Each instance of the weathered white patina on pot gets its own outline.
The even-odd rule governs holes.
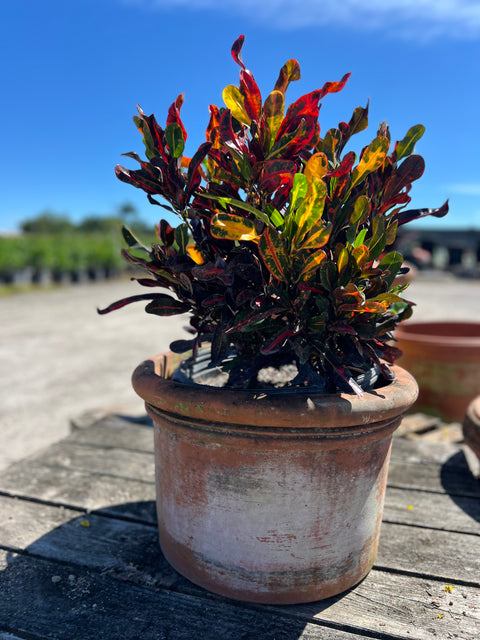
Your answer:
[[[417,396],[417,384],[406,371],[395,367],[396,382],[358,397],[350,394],[326,395],[257,392],[183,384],[171,380],[172,357],[162,355],[141,364],[133,374],[133,386],[146,403],[147,411],[154,421],[158,520],[161,549],[172,566],[193,582],[219,594],[247,601],[283,604],[312,601],[332,596],[354,586],[368,573],[375,559],[381,522],[392,434]]]

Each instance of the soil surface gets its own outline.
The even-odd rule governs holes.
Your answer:
[[[101,414],[112,412],[133,416],[144,415],[143,403],[131,389],[130,379],[133,369],[143,360],[156,353],[165,351],[172,340],[190,337],[182,328],[189,323],[186,316],[160,318],[145,313],[140,302],[100,317],[95,310],[123,297],[144,292],[137,284],[126,280],[66,286],[51,290],[39,290],[0,297],[0,432],[3,440],[0,455],[0,469],[65,437],[69,433],[71,421],[84,414]],[[415,320],[448,319],[480,321],[480,280],[459,280],[445,273],[421,273],[404,296],[417,303],[414,316]]]

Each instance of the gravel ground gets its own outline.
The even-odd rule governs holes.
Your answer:
[[[0,298],[0,431],[3,443],[0,453],[0,470],[12,462],[35,452],[66,436],[70,429],[70,421],[87,412],[113,411],[129,415],[143,415],[143,404],[130,387],[130,375],[138,363],[152,354],[166,350],[171,340],[187,336],[182,327],[188,322],[185,317],[158,318],[144,313],[141,304],[132,305],[105,316],[98,316],[95,310],[125,296],[139,292],[139,286],[126,280],[77,285],[49,290],[14,294]],[[437,319],[480,320],[480,280],[458,280],[448,275],[435,273],[421,273],[409,289],[407,297],[417,303],[414,317],[418,320]]]

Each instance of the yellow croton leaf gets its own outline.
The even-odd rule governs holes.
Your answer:
[[[190,257],[195,263],[199,265],[204,264],[204,259],[201,252],[200,251],[195,245],[191,244],[189,244],[186,248],[187,252]]]
[[[326,258],[326,254],[323,250],[318,250],[309,257],[304,263],[300,276],[301,279],[307,279],[313,272],[317,270]]]
[[[322,179],[326,174],[328,170],[328,159],[324,153],[316,153],[310,157],[306,164],[305,168],[304,173],[309,183],[314,179]]]
[[[250,125],[251,121],[246,111],[244,104],[244,98],[239,89],[234,85],[227,85],[224,89],[222,95],[224,101],[228,109],[230,109],[232,116],[242,124]]]
[[[326,195],[326,183],[319,179],[313,179],[308,185],[307,194],[303,202],[295,214],[295,220],[297,231],[294,239],[297,244],[321,217],[322,218]]]
[[[389,146],[389,140],[384,136],[377,136],[369,145],[365,150],[358,164],[352,172],[352,179],[349,188],[349,193],[354,186],[360,182],[369,174],[377,170],[384,162],[388,152]]]
[[[230,214],[218,213],[211,219],[211,232],[214,237],[227,240],[238,241],[258,241],[258,234],[254,223],[250,220],[241,216]]]
[[[284,94],[278,90],[273,90],[266,99],[263,108],[272,143],[275,139],[284,117],[285,99]]]

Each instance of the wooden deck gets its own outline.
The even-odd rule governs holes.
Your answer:
[[[448,639],[480,639],[480,483],[471,475],[460,446],[395,438],[377,564],[365,580],[351,591],[329,600],[298,606],[261,606],[228,600],[193,585],[170,568],[158,548],[154,502],[154,476],[151,426],[108,415],[87,428],[73,430],[71,436],[35,457],[14,464],[0,476],[0,639],[117,640],[121,639],[162,640],[352,640],[357,638]]]

